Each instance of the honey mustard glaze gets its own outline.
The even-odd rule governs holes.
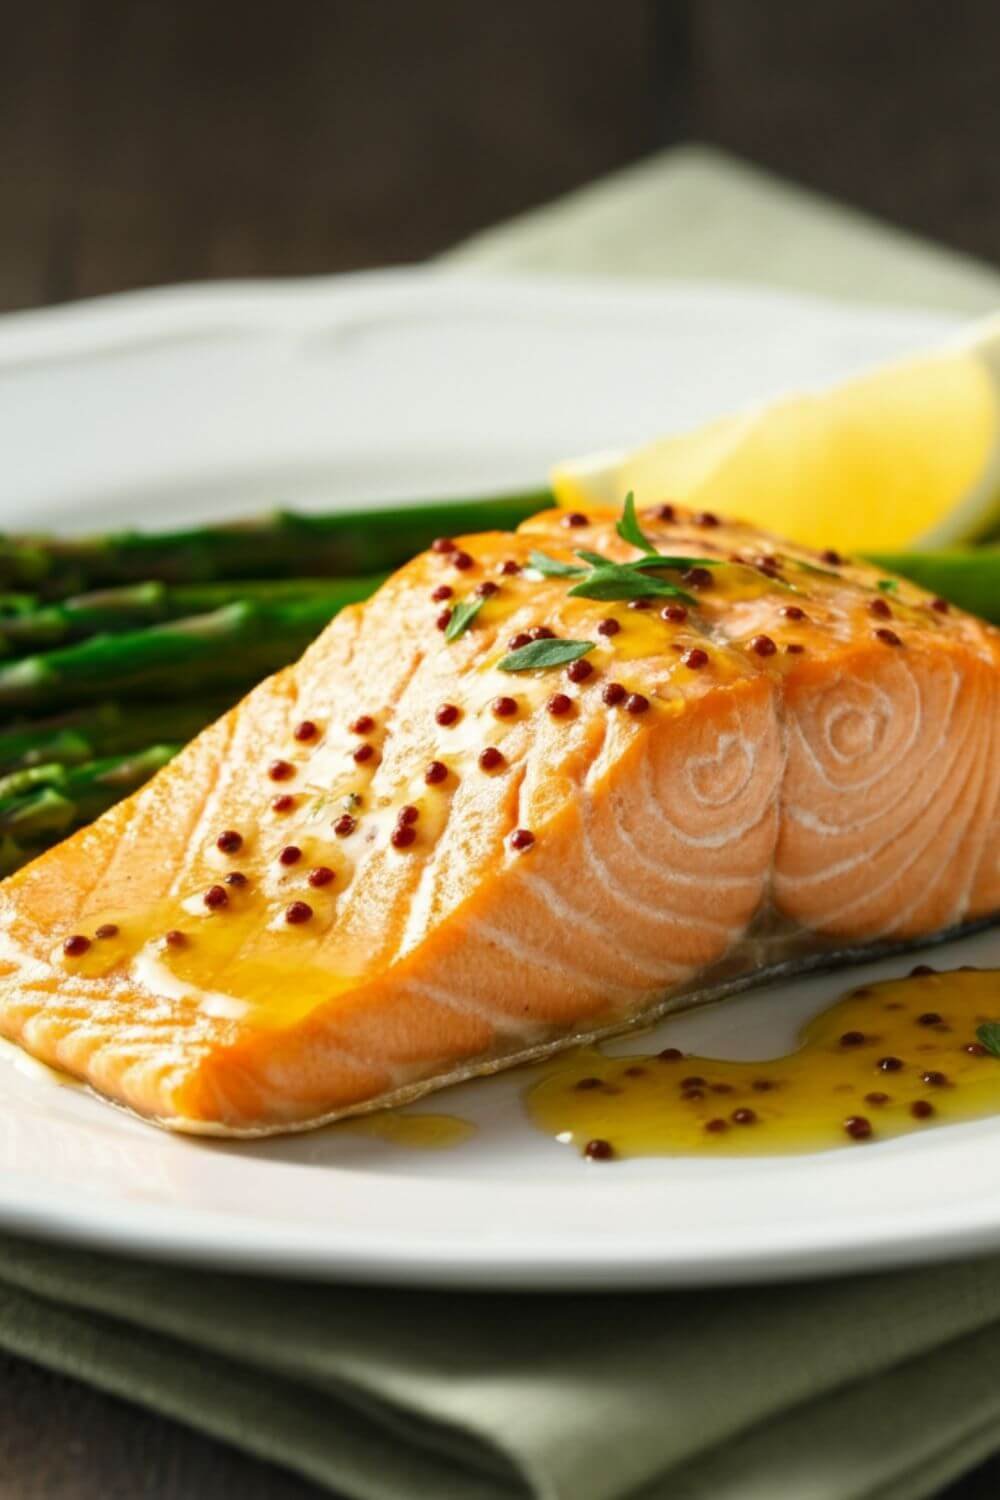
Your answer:
[[[182,899],[170,898],[138,913],[100,913],[101,921],[88,921],[80,950],[67,953],[65,944],[53,946],[53,957],[65,970],[85,979],[100,979],[109,984],[136,980],[146,991],[196,1013],[221,1020],[248,1021],[260,1028],[292,1025],[351,983],[351,976],[334,974],[317,959],[312,931],[292,948],[301,929],[281,919],[284,897],[269,899],[256,882],[228,888],[226,904],[212,908],[200,892]],[[289,983],[289,961],[295,964],[295,983]],[[268,912],[277,911],[277,917],[268,924]]]
[[[691,1055],[669,1047],[655,1054],[611,1057],[592,1047],[559,1058],[524,1096],[529,1117],[538,1128],[594,1160],[656,1155],[757,1155],[810,1152],[865,1143],[1000,1113],[1000,1044],[1000,985],[1000,970],[963,969],[940,973],[920,964],[908,977],[855,987],[804,1027],[796,1051],[768,1062],[723,1061]]]
[[[363,923],[344,920],[375,855],[389,846],[400,861],[426,859],[447,833],[455,790],[471,778],[502,777],[525,753],[529,719],[554,723],[553,746],[562,735],[568,764],[594,724],[648,724],[685,713],[695,696],[758,671],[781,676],[828,638],[854,639],[859,617],[883,644],[905,644],[885,620],[916,630],[933,618],[936,631],[964,629],[941,599],[928,604],[907,584],[846,563],[834,553],[761,555],[750,537],[721,536],[719,517],[701,511],[674,533],[679,518],[668,503],[643,516],[669,548],[656,578],[611,560],[649,544],[628,506],[616,536],[608,534],[609,513],[595,519],[570,511],[507,538],[510,553],[487,578],[495,544],[470,541],[473,552],[444,537],[411,566],[429,586],[422,602],[427,637],[449,647],[461,637],[464,667],[453,680],[442,675],[442,698],[428,711],[434,726],[418,759],[391,755],[391,704],[360,700],[334,716],[318,710],[276,735],[240,802],[244,818],[238,827],[212,826],[184,865],[182,883],[152,906],[83,913],[79,930],[53,933],[51,955],[54,971],[163,999],[191,1024],[231,1023],[261,1028],[289,1027],[364,979],[381,960]],[[557,674],[514,660],[526,647],[549,641],[562,653]],[[530,856],[543,831],[517,826],[508,835],[505,857]],[[608,592],[579,592],[595,561],[617,575]],[[406,934],[424,931],[427,911],[417,895]],[[580,544],[589,539],[606,550],[595,554]],[[455,702],[443,699],[449,681]]]

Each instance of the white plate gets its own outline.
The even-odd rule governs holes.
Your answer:
[[[730,288],[620,289],[606,283],[492,280],[411,271],[306,283],[172,290],[3,320],[0,339],[0,526],[164,524],[284,502],[314,507],[537,483],[551,461],[576,451],[639,440],[791,386],[825,381],[952,333],[954,321],[930,314],[862,309]],[[478,1133],[454,1151],[418,1153],[339,1130],[240,1146],[169,1137],[49,1078],[28,1060],[6,1056],[0,1067],[0,1224],[56,1238],[234,1268],[441,1285],[622,1287],[750,1280],[879,1266],[1000,1246],[1000,1119],[822,1155],[752,1159],[649,1159],[604,1166],[589,1164],[531,1129],[518,1104],[523,1075],[468,1084],[421,1106],[474,1120]],[[787,1049],[799,1022],[846,986],[844,975],[825,975],[734,1000],[658,1027],[656,1040],[713,1055],[766,1057]],[[997,932],[958,943],[934,962],[1000,963]],[[911,960],[894,959],[862,973],[903,973]]]

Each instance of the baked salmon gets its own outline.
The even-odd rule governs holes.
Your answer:
[[[639,515],[542,513],[516,531],[443,539],[398,571],[367,603],[343,611],[296,664],[265,681],[131,798],[0,885],[0,1030],[32,1053],[141,1115],[176,1130],[246,1135],[313,1126],[649,1020],[785,965],[924,940],[1000,911],[1000,633],[904,581],[850,560],[781,542],[748,526],[663,505]]]

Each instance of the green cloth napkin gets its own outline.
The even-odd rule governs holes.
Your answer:
[[[10,1239],[0,1242],[0,1345],[295,1469],[351,1500],[496,1500],[524,1496],[555,1500],[907,1500],[929,1495],[1000,1446],[1000,1261],[783,1287],[614,1296],[457,1295],[305,1285],[158,1267]],[[460,248],[440,264],[516,269],[736,278],[834,294],[979,312],[1000,303],[1000,275],[980,265],[887,230],[701,148],[664,155]]]
[[[1000,271],[955,251],[940,248],[788,183],[712,148],[693,145],[666,151],[499,228],[483,232],[438,259],[440,265],[502,272],[520,271],[736,281],[865,302],[930,307],[978,315],[1000,306]]]
[[[361,1500],[500,1500],[528,1495],[560,1500],[907,1500],[926,1495],[994,1449],[1000,1426],[1000,1261],[775,1288],[610,1296],[456,1295],[305,1285],[162,1268],[9,1240],[1,1242],[0,1339],[7,1348],[150,1406]]]

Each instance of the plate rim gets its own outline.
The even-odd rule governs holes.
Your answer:
[[[528,1248],[516,1241],[435,1238],[430,1232],[401,1258],[397,1244],[375,1245],[370,1227],[355,1235],[341,1223],[325,1233],[315,1222],[303,1233],[265,1219],[141,1201],[29,1184],[18,1173],[0,1169],[0,1228],[53,1243],[244,1273],[410,1285],[513,1290],[616,1290],[751,1283],[921,1263],[954,1253],[956,1229],[943,1214],[919,1234],[897,1214],[876,1234],[867,1220],[861,1240],[832,1237],[826,1222],[818,1239],[806,1223],[782,1230],[779,1244],[765,1232],[755,1244],[744,1226],[737,1247],[720,1249],[716,1230],[708,1261],[704,1247],[665,1248],[662,1224],[657,1244],[638,1243],[632,1232],[616,1246],[604,1238],[596,1248],[554,1241]],[[970,318],[937,310],[854,302],[756,284],[694,279],[660,282],[608,276],[496,272],[429,264],[318,277],[189,284],[136,290],[59,306],[13,312],[0,317],[0,375],[52,363],[87,359],[157,341],[175,342],[204,330],[271,327],[281,330],[312,326],[319,309],[333,320],[397,316],[409,308],[448,305],[537,315],[556,301],[590,315],[668,313],[674,306],[753,307],[763,315],[802,312],[852,325],[875,319],[905,335],[915,326],[958,335]],[[1000,1206],[975,1218],[965,1200],[954,1206],[963,1254],[981,1254],[1000,1248]],[[653,1184],[635,1181],[614,1187],[615,1196],[644,1198]],[[578,1184],[545,1182],[538,1191],[575,1192]]]
[[[633,1220],[617,1241],[602,1240],[595,1254],[558,1240],[526,1249],[519,1239],[427,1237],[400,1260],[397,1230],[376,1244],[370,1229],[354,1234],[338,1223],[332,1250],[320,1225],[298,1235],[261,1217],[209,1212],[187,1206],[180,1222],[173,1206],[133,1202],[118,1220],[119,1199],[99,1195],[67,1199],[66,1192],[27,1190],[14,1173],[0,1173],[0,1231],[56,1245],[142,1259],[159,1264],[309,1281],[506,1292],[642,1291],[760,1285],[914,1267],[947,1260],[983,1257],[1000,1251],[1000,1202],[982,1201],[972,1213],[967,1199],[937,1211],[933,1221],[890,1211],[874,1221],[832,1232],[826,1220],[818,1229],[800,1220],[792,1233],[749,1235],[741,1225],[739,1244],[720,1250],[715,1230],[706,1243],[664,1253],[662,1230],[637,1245]],[[656,1186],[634,1182],[608,1191],[619,1209],[629,1197],[639,1205]],[[575,1194],[578,1184],[539,1182],[538,1194]],[[954,1134],[970,1127],[959,1124],[941,1128]],[[814,1153],[809,1160],[838,1156],[838,1152]],[[8,1196],[10,1183],[21,1184]]]
[[[805,311],[857,323],[875,319],[904,333],[917,324],[957,336],[981,319],[937,308],[865,302],[754,283],[678,277],[667,282],[607,275],[517,271],[509,273],[428,264],[370,269],[308,277],[230,279],[139,288],[47,306],[10,311],[0,315],[0,371],[17,363],[92,357],[119,344],[185,338],[200,331],[218,331],[232,326],[292,330],[304,324],[309,329],[318,310],[359,318],[376,313],[385,316],[413,302],[463,299],[469,304],[513,305],[541,313],[551,301],[637,314],[703,300],[706,305]]]

